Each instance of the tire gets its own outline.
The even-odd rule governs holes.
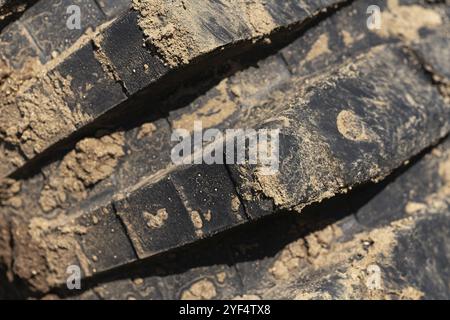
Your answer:
[[[444,3],[377,1],[386,27],[372,31],[366,29],[367,5],[361,1],[273,1],[225,6],[220,0],[185,8],[164,2],[150,8],[147,1],[106,1],[102,2],[82,0],[79,4],[88,22],[75,32],[60,25],[68,20],[65,4],[50,10],[48,2],[40,0],[0,32],[0,84],[2,88],[0,124],[0,175],[3,179],[0,191],[0,264],[5,276],[0,278],[5,298],[138,299],[293,299],[448,298],[450,288],[442,282],[448,277],[449,199],[450,64],[449,6]],[[264,175],[260,164],[226,162],[229,150],[216,151],[222,161],[216,164],[196,163],[199,153],[183,164],[174,164],[173,151],[180,143],[173,138],[178,128],[191,135],[198,120],[205,129],[279,130],[279,166],[273,175]],[[67,289],[67,269],[78,265],[82,275],[82,291]],[[372,270],[382,274],[382,281],[369,282]],[[417,15],[417,19],[399,20],[406,12]],[[147,17],[160,13],[165,18],[157,22]],[[47,16],[51,22],[40,25],[39,18]],[[160,31],[171,32],[170,37],[161,36]],[[425,262],[434,268],[420,268]]]

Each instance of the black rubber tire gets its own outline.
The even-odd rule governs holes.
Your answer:
[[[146,10],[127,1],[78,1],[86,19],[82,29],[74,31],[64,27],[67,19],[66,2],[51,7],[48,1],[39,1],[13,20],[0,32],[0,178],[0,271],[0,297],[10,298],[145,299],[231,299],[235,298],[292,299],[449,298],[450,286],[442,284],[449,274],[449,196],[450,69],[449,4],[404,0],[398,6],[386,1],[372,1],[380,7],[386,28],[376,31],[367,30],[367,3],[360,1],[265,1],[260,7],[269,23],[265,29],[252,28],[253,14],[232,16],[236,8],[223,6],[222,1],[212,1],[200,11],[199,3],[189,8],[201,17],[201,28],[185,35],[191,41],[187,56],[172,52],[172,46],[145,29]],[[175,129],[193,130],[194,121],[203,121],[204,129],[280,129],[280,167],[276,175],[263,177],[257,164],[173,164],[170,154],[177,142],[170,138]],[[81,268],[82,290],[67,289],[67,268],[73,264]],[[374,289],[366,284],[375,265],[382,274],[383,284]],[[413,21],[395,21],[407,11],[420,15]],[[165,16],[167,26],[180,23],[174,13]],[[163,1],[160,7],[170,13],[180,10]],[[418,268],[426,262],[435,268]]]

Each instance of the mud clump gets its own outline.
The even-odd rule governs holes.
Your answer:
[[[45,149],[60,137],[68,134],[75,130],[80,124],[89,122],[89,117],[79,111],[70,109],[67,102],[74,95],[70,87],[71,78],[63,78],[60,74],[47,75],[42,77],[40,82],[36,82],[35,73],[30,71],[27,80],[16,79],[10,83],[2,85],[8,87],[0,95],[0,110],[2,110],[0,118],[0,158],[9,160],[3,162],[0,174],[6,174],[13,169],[11,165],[18,167],[24,164],[26,158],[31,158]]]
[[[439,89],[444,98],[445,102],[450,104],[450,83],[446,84],[441,84],[439,87]]]
[[[339,132],[347,139],[354,141],[365,141],[367,142],[373,140],[374,133],[370,131],[370,130],[361,118],[356,115],[353,111],[349,110],[343,110],[338,114],[337,121],[337,127]]]
[[[15,275],[29,283],[31,289],[40,292],[47,292],[51,288],[66,282],[67,277],[66,270],[70,265],[81,265],[81,269],[86,273],[89,273],[89,264],[88,260],[84,255],[75,238],[76,234],[83,234],[86,232],[85,228],[77,225],[62,215],[52,220],[41,218],[33,218],[29,223],[19,219],[15,219],[13,225],[14,235],[14,245],[13,250],[14,260],[12,269]]]
[[[0,205],[5,206],[16,208],[20,208],[23,204],[19,195],[21,190],[21,182],[13,179],[3,179],[0,184]]]
[[[414,202],[408,202],[406,206],[405,207],[405,212],[410,215],[412,215],[421,212],[425,212],[427,209],[427,205],[422,203]]]
[[[168,214],[165,208],[157,210],[156,214],[153,214],[148,212],[144,212],[143,214],[144,218],[147,222],[147,226],[150,228],[155,229],[161,228],[164,224],[167,219],[168,219]]]
[[[321,254],[325,254],[330,248],[333,241],[343,234],[340,229],[334,226],[330,226],[322,230],[295,241],[286,246],[286,248],[281,251],[280,256],[269,271],[276,279],[283,280],[287,280],[301,266],[302,262],[307,262],[314,265],[316,260]]]
[[[413,287],[406,287],[401,290],[399,294],[399,298],[402,300],[420,300],[424,295],[424,293],[417,289]]]
[[[210,52],[226,43],[209,30],[208,25],[212,21],[232,35],[236,35],[236,41],[242,34],[245,29],[249,37],[258,38],[271,31],[277,26],[264,6],[264,1],[258,0],[251,1],[243,0],[235,0],[225,3],[206,1],[186,1],[178,0],[174,1],[154,0],[133,0],[133,6],[140,14],[139,24],[148,39],[168,65],[175,66],[188,63],[202,54]]]
[[[8,278],[11,278],[10,272],[10,268],[13,260],[12,249],[10,245],[11,243],[11,235],[10,231],[9,224],[4,216],[0,214],[0,269],[5,268],[8,272]]]
[[[23,164],[24,158],[18,155],[15,149],[14,141],[18,132],[18,127],[21,117],[20,110],[16,104],[16,98],[19,93],[32,82],[36,80],[37,64],[33,62],[29,61],[23,67],[20,72],[15,71],[8,67],[6,63],[0,59],[0,146],[0,174],[10,171],[12,166],[17,167]]]
[[[142,125],[140,130],[137,135],[137,139],[142,139],[145,137],[151,136],[157,129],[157,128],[154,123],[146,123]]]
[[[193,284],[189,289],[184,291],[181,296],[182,301],[183,300],[208,300],[212,299],[217,296],[215,285],[210,280],[206,279],[203,279]]]
[[[203,235],[203,231],[201,230],[203,227],[203,221],[199,212],[197,211],[191,211],[190,214],[190,218],[195,229],[196,229],[196,233],[198,236],[202,236]]]
[[[372,268],[381,264],[384,270],[395,263],[393,258],[397,244],[397,235],[404,231],[413,230],[418,220],[407,217],[381,228],[357,233],[351,240],[341,241],[343,234],[337,226],[329,226],[324,229],[314,232],[287,245],[269,270],[269,274],[280,282],[276,285],[283,289],[283,282],[304,277],[315,279],[316,272],[318,277],[326,281],[330,280],[338,284],[338,290],[329,292],[319,286],[305,284],[302,288],[294,289],[292,296],[299,300],[312,299],[419,299],[423,297],[423,293],[416,288],[410,286],[400,289],[390,287],[390,283],[381,276],[379,285],[371,287],[369,283]],[[331,278],[323,278],[323,270],[330,270]],[[268,293],[269,297],[278,294],[276,287]]]
[[[66,155],[60,164],[56,173],[49,178],[41,193],[39,204],[44,212],[49,212],[67,202],[69,196],[78,201],[86,198],[87,194],[87,188],[101,181],[111,175],[117,165],[120,158],[126,154],[123,149],[124,139],[124,134],[119,132],[99,138],[88,138],[81,141],[76,145],[75,149]]]
[[[48,146],[48,141],[53,141],[58,134],[69,133],[76,129],[77,124],[84,123],[89,119],[82,114],[71,111],[67,104],[67,99],[73,95],[70,86],[71,79],[57,75],[45,77],[42,82],[42,88],[34,88],[19,98],[17,102],[22,115],[21,124],[24,128],[15,133],[16,138],[19,134],[22,149],[28,157],[41,152]]]

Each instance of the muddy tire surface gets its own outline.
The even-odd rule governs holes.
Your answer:
[[[302,1],[290,0],[222,1],[104,0],[0,1],[0,299],[450,299],[450,69],[450,3],[446,1],[404,0],[344,0]]]

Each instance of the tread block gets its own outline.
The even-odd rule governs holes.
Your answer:
[[[93,271],[99,272],[107,270],[126,263],[134,261],[137,259],[136,255],[124,228],[119,218],[115,215],[114,210],[111,205],[109,205],[85,214],[79,220],[79,224],[87,229],[87,233],[79,237],[79,241],[84,253],[89,260]]]
[[[131,240],[139,257],[144,258],[183,244],[194,241],[197,237],[191,220],[179,197],[177,192],[172,183],[169,179],[166,178],[154,184],[143,187],[128,195],[126,199],[118,201],[114,203],[118,214],[127,228]]]
[[[59,0],[57,1],[40,1],[34,6],[25,12],[21,20],[42,51],[42,62],[44,63],[52,59],[53,56],[62,52],[72,45],[89,27],[95,27],[106,21],[104,16],[94,0]],[[72,5],[76,5],[80,7],[80,29],[74,29],[72,30],[67,27],[67,22],[70,16],[67,12],[67,8]]]
[[[132,11],[115,22],[105,33],[100,44],[101,49],[109,59],[113,67],[124,84],[130,95],[133,94],[157,80],[166,73],[167,67],[144,46],[144,36],[137,23],[138,12]]]
[[[199,236],[209,236],[235,225],[245,222],[245,215],[232,183],[224,166],[219,164],[209,165],[204,164],[202,165],[194,165],[184,170],[181,170],[171,175],[171,179],[173,183],[190,214],[195,216],[198,219],[197,232]]]
[[[254,166],[228,165],[229,170],[233,180],[235,182],[237,191],[243,201],[243,204],[245,208],[245,212],[249,215],[250,219],[257,219],[264,216],[272,214],[274,211],[274,204],[273,200],[255,191],[253,187],[257,181],[251,172],[256,169]]]
[[[120,84],[115,81],[112,77],[105,72],[100,63],[96,58],[94,52],[94,48],[91,42],[90,42],[78,50],[62,63],[56,67],[55,71],[59,73],[66,78],[70,77],[71,81],[70,85],[73,91],[76,95],[74,99],[66,100],[73,103],[68,103],[72,110],[81,109],[81,111],[91,116],[95,117],[100,115],[104,112],[108,110],[111,105],[116,105],[123,101],[127,98],[123,92]]]
[[[424,73],[415,65],[395,46],[382,46],[371,50],[352,62],[347,62],[340,70],[330,74],[329,79],[334,79],[332,83],[318,83],[308,95],[307,102],[297,101],[281,112],[262,128],[280,128],[280,170],[276,175],[261,180],[254,168],[241,166],[233,168],[242,192],[241,197],[252,202],[255,196],[252,191],[273,200],[279,207],[288,209],[299,205],[303,206],[330,196],[349,186],[384,177],[410,157],[416,154],[445,135],[450,129],[450,108],[445,103],[436,88],[430,84]],[[386,86],[386,79],[397,79]],[[257,192],[261,182],[263,192]],[[249,191],[244,189],[246,184],[251,186]]]

